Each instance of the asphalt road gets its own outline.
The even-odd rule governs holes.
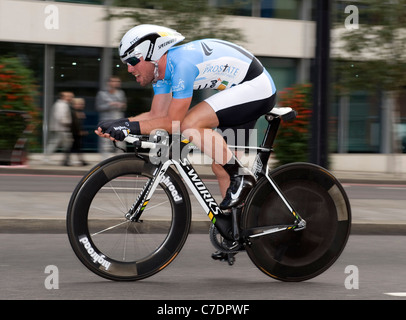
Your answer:
[[[323,274],[306,282],[294,283],[279,282],[265,275],[254,266],[244,252],[238,254],[235,265],[230,266],[226,263],[212,260],[209,256],[213,250],[207,235],[199,234],[190,235],[183,250],[171,265],[159,273],[149,278],[136,282],[114,282],[98,277],[86,269],[77,259],[70,248],[66,235],[60,234],[0,234],[0,299],[91,300],[97,299],[106,300],[213,300],[218,299],[231,301],[244,300],[302,300],[355,300],[406,299],[402,294],[406,294],[406,263],[405,246],[406,236],[351,236],[344,252],[337,262]]]
[[[168,268],[152,277],[138,282],[125,283],[108,281],[93,274],[80,263],[73,252],[64,233],[48,234],[11,234],[3,231],[0,235],[0,299],[91,300],[95,299],[110,300],[211,300],[283,300],[300,299],[347,300],[406,299],[405,235],[351,235],[346,248],[339,260],[328,270],[317,278],[301,283],[285,283],[269,278],[255,267],[245,253],[238,254],[236,264],[231,267],[224,263],[212,260],[210,256],[213,250],[207,234],[190,234],[183,251]],[[1,214],[15,219],[28,217],[32,214],[41,213],[41,217],[64,217],[69,196],[81,176],[1,174],[0,178]],[[370,218],[405,222],[404,214],[406,185],[374,184],[362,184],[352,183],[344,185],[355,210],[356,219]],[[208,181],[208,187],[215,193],[219,192],[215,181]]]

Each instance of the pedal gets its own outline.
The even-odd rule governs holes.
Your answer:
[[[235,255],[238,253],[227,253],[218,251],[214,253],[213,252],[212,257],[214,260],[227,261],[230,266],[234,264],[235,260]]]

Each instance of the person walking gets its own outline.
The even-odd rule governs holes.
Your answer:
[[[119,77],[115,76],[111,76],[108,81],[106,90],[102,90],[97,93],[96,100],[96,109],[99,115],[99,121],[123,118],[125,112],[127,108],[127,101],[126,96],[123,90],[121,90],[121,81]],[[99,150],[104,158],[108,157],[110,153],[115,152],[114,148],[111,142],[105,139],[99,139]],[[119,143],[120,147],[124,149],[126,144]]]
[[[69,154],[65,160],[66,165],[70,165],[70,157],[72,153],[77,154],[78,159],[80,163],[84,166],[88,164],[84,158],[82,147],[82,142],[83,136],[87,134],[83,129],[83,122],[86,117],[84,110],[85,106],[85,100],[82,98],[74,98],[72,101],[72,107],[71,112],[72,120],[71,129],[73,141],[71,147]]]
[[[49,163],[51,154],[55,153],[60,148],[64,153],[64,159],[62,165],[67,165],[68,163],[70,150],[72,143],[72,135],[71,131],[72,119],[70,105],[74,96],[73,92],[60,92],[59,97],[52,107],[51,113],[50,124],[50,129],[49,133],[50,139],[45,151],[45,161]]]

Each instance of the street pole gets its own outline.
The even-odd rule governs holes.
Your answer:
[[[316,41],[316,50],[314,70],[314,84],[312,126],[310,161],[326,168],[328,167],[328,125],[329,91],[330,80],[329,75],[330,38],[330,10],[331,0],[317,0]]]

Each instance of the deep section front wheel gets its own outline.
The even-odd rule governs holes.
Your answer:
[[[351,213],[349,200],[343,188],[336,178],[326,170],[316,165],[305,163],[295,163],[282,166],[270,172],[272,178],[293,207],[306,222],[306,228],[299,231],[287,230],[249,239],[246,249],[249,256],[256,266],[266,274],[276,279],[284,281],[301,281],[310,279],[322,273],[333,264],[340,255],[346,244],[350,232],[351,220]],[[292,224],[294,219],[292,215],[273,188],[264,176],[258,183],[247,200],[242,216],[241,223],[242,229],[248,229],[258,227]]]
[[[146,206],[139,221],[135,222],[128,220],[125,215],[134,203],[142,190],[147,187],[147,182],[156,174],[157,166],[142,160],[131,154],[124,154],[105,160],[95,167],[81,180],[73,193],[68,207],[67,218],[67,231],[72,248],[79,259],[86,267],[99,276],[112,280],[123,281],[133,281],[148,277],[165,268],[177,255],[181,249],[187,237],[191,222],[191,209],[189,196],[182,181],[172,169],[168,169],[152,197]]]

